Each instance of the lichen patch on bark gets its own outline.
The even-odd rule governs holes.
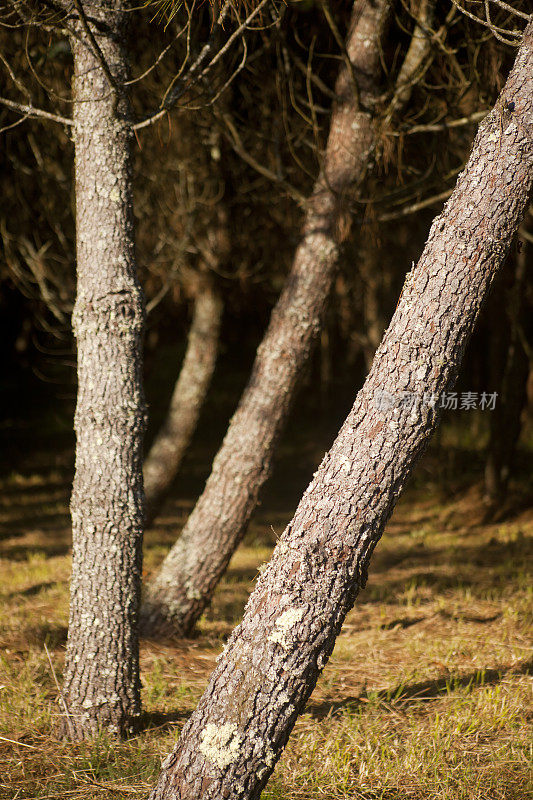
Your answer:
[[[275,628],[268,637],[269,641],[279,644],[282,648],[286,649],[289,645],[290,639],[290,632],[303,617],[305,612],[304,608],[289,608],[279,616],[275,623]]]
[[[243,737],[238,731],[237,726],[231,723],[219,725],[208,723],[202,733],[199,749],[207,760],[214,764],[218,767],[223,768],[235,761],[238,756]]]

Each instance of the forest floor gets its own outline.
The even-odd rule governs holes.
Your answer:
[[[489,523],[482,497],[478,454],[442,448],[429,452],[398,506],[373,559],[368,585],[347,619],[332,656],[262,797],[266,800],[523,800],[533,796],[531,732],[533,655],[531,645],[533,508],[527,474],[513,484],[509,502]],[[145,727],[142,733],[118,746],[104,737],[89,744],[66,744],[53,735],[58,713],[56,679],[60,682],[67,626],[70,530],[68,508],[71,451],[51,467],[45,457],[28,459],[28,467],[6,474],[1,480],[0,543],[0,798],[90,800],[100,798],[145,798],[164,758],[199,698],[229,632],[238,621],[261,562],[266,561],[320,455],[311,443],[295,470],[294,459],[282,458],[244,543],[235,556],[195,639],[183,641],[142,641],[141,655]],[[154,571],[192,507],[195,493],[182,481],[179,492],[146,537],[145,573]]]

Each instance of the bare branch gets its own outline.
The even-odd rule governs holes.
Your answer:
[[[146,314],[149,315],[160,303],[168,293],[171,287],[171,282],[167,281],[159,291],[146,305]]]
[[[72,126],[74,123],[72,119],[67,118],[36,108],[31,105],[24,105],[10,100],[6,98],[0,97],[0,103],[14,111],[23,115],[28,118],[42,118],[60,123],[65,125]]]
[[[259,162],[245,149],[237,130],[230,118],[228,114],[223,114],[221,118],[225,124],[230,133],[227,137],[236,153],[247,163],[260,174],[267,178],[268,180],[283,186],[289,195],[299,203],[304,206],[309,200],[293,186]]]
[[[437,132],[464,126],[473,123],[478,122],[484,118],[489,110],[482,110],[463,117],[453,120],[434,123],[422,124],[416,125],[406,130],[394,131],[387,132],[387,135],[397,137],[429,132]]]
[[[145,119],[137,123],[133,127],[134,130],[139,130],[145,127],[153,125],[165,115],[170,107],[176,103],[179,98],[185,91],[183,84],[171,93],[170,90],[182,74],[188,56],[190,44],[190,15],[189,17],[189,23],[186,27],[187,31],[187,53],[185,61],[177,74],[172,80],[163,97],[160,110],[152,114]],[[231,0],[225,0],[224,4],[221,9],[212,33],[208,41],[202,49],[196,60],[191,66],[188,73],[189,77],[198,69],[210,54],[214,46],[218,32],[228,14],[231,7]]]
[[[494,26],[490,21],[484,20],[469,11],[460,4],[459,0],[452,0],[452,3],[467,17],[487,28],[501,41],[510,46],[519,47],[521,40],[521,32],[517,30],[509,31]],[[505,40],[496,34],[503,34],[512,35],[517,37],[516,40]]]
[[[188,4],[186,4],[188,19],[187,23],[184,27],[187,33],[186,40],[186,51],[181,66],[170,82],[166,90],[160,103],[161,108],[166,108],[166,100],[176,83],[181,78],[189,59],[191,46],[190,45],[191,38],[192,16],[195,8],[196,0],[193,0],[190,8]],[[210,38],[209,42],[213,42],[214,32]]]
[[[377,217],[377,221],[382,222],[393,220],[407,216],[427,207],[439,202],[443,202],[451,196],[453,189],[450,189],[443,192],[411,205],[402,207],[399,211],[386,213]]]
[[[5,57],[0,53],[0,59],[4,65],[9,74],[11,79],[17,88],[31,101],[31,93],[17,77]]]
[[[319,90],[332,100],[338,100],[337,96],[333,90],[322,81],[318,75],[311,73],[310,78],[312,82],[316,85]],[[294,63],[307,79],[308,73],[308,67],[295,53],[291,53],[291,58]]]
[[[490,0],[495,4],[514,15],[527,21],[529,21],[532,19],[532,15],[518,10],[509,5],[501,0]]]
[[[152,64],[140,75],[124,83],[124,86],[129,86],[141,81],[153,71],[163,59],[178,39],[182,36],[186,29],[184,26],[173,39],[161,52]]]
[[[58,19],[53,16],[59,14],[63,17],[63,11],[59,12],[57,8],[46,0],[41,0],[42,5],[51,10],[52,16],[47,19],[39,17],[38,13],[33,8],[31,12],[24,7],[25,4],[19,0],[7,0],[6,6],[8,15],[13,15],[21,21],[16,24],[11,24],[1,20],[0,26],[13,29],[24,27],[37,27],[43,30],[51,31],[56,29]]]
[[[12,123],[7,125],[0,128],[0,134],[17,127],[22,124],[26,121],[27,117],[23,117]]]
[[[231,0],[226,0],[221,10],[212,34],[209,40],[203,48],[196,60],[191,66],[184,81],[165,97],[163,101],[164,105],[161,109],[133,126],[133,130],[138,130],[153,124],[163,117],[165,113],[173,107],[182,96],[194,86],[204,79],[207,75],[228,51],[236,39],[240,37],[249,27],[252,21],[271,0],[262,0],[233,33],[229,37],[224,45],[204,68],[200,69],[211,53],[215,44],[217,34],[231,6]]]
[[[210,99],[207,103],[194,106],[187,103],[187,108],[190,110],[198,110],[202,108],[206,108],[214,105],[227,88],[233,82],[237,75],[241,72],[245,65],[248,51],[246,40],[243,38],[242,42],[243,46],[243,54],[241,60],[238,65],[233,71],[229,77]]]
[[[262,0],[256,7],[233,33],[228,39],[224,45],[213,58],[195,78],[191,83],[191,74],[198,69],[205,59],[198,59],[189,71],[188,82],[183,88],[187,90],[204,78],[221,59],[230,48],[234,41],[238,38],[248,29],[250,24],[263,8],[270,0]],[[173,98],[170,97],[166,104],[173,102]],[[176,99],[181,95],[178,89],[178,93]]]

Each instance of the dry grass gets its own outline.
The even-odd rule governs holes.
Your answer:
[[[368,587],[347,620],[331,660],[264,794],[265,800],[407,799],[426,800],[524,800],[533,797],[531,763],[531,553],[533,514],[515,495],[515,511],[498,523],[484,524],[479,487],[442,496],[422,469],[422,483],[412,488],[400,504],[376,553]],[[74,799],[146,797],[160,764],[198,700],[226,636],[240,615],[259,563],[268,557],[274,538],[271,526],[279,533],[292,508],[264,505],[202,624],[198,639],[181,642],[142,642],[145,731],[119,746],[105,739],[82,745],[65,744],[54,737],[53,722],[59,711],[54,677],[44,648],[45,642],[60,679],[67,621],[69,557],[68,486],[61,472],[29,476],[13,475],[3,482],[4,505],[0,522],[1,657],[0,666],[0,798],[70,798]],[[148,535],[146,569],[155,568],[192,501],[177,502]]]

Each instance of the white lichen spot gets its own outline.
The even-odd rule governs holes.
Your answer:
[[[215,764],[220,768],[225,768],[231,763],[236,760],[242,741],[242,736],[238,732],[237,726],[232,723],[228,723],[221,725],[209,723],[202,732],[202,740],[199,747],[200,751],[207,760]]]
[[[268,640],[278,644],[285,649],[288,647],[287,636],[292,627],[300,621],[304,615],[304,608],[289,608],[279,616],[275,623],[275,630],[269,635]]]
[[[320,653],[318,656],[317,661],[317,666],[319,670],[322,670],[325,665],[327,661],[326,655],[324,653]]]
[[[282,690],[278,695],[278,701],[281,706],[286,705],[290,703],[290,697],[286,691]]]
[[[279,556],[285,556],[288,552],[290,550],[290,546],[286,540],[280,539],[277,544],[275,552]]]
[[[268,768],[272,767],[276,760],[276,756],[274,751],[268,744],[266,747],[264,759],[265,763]]]

